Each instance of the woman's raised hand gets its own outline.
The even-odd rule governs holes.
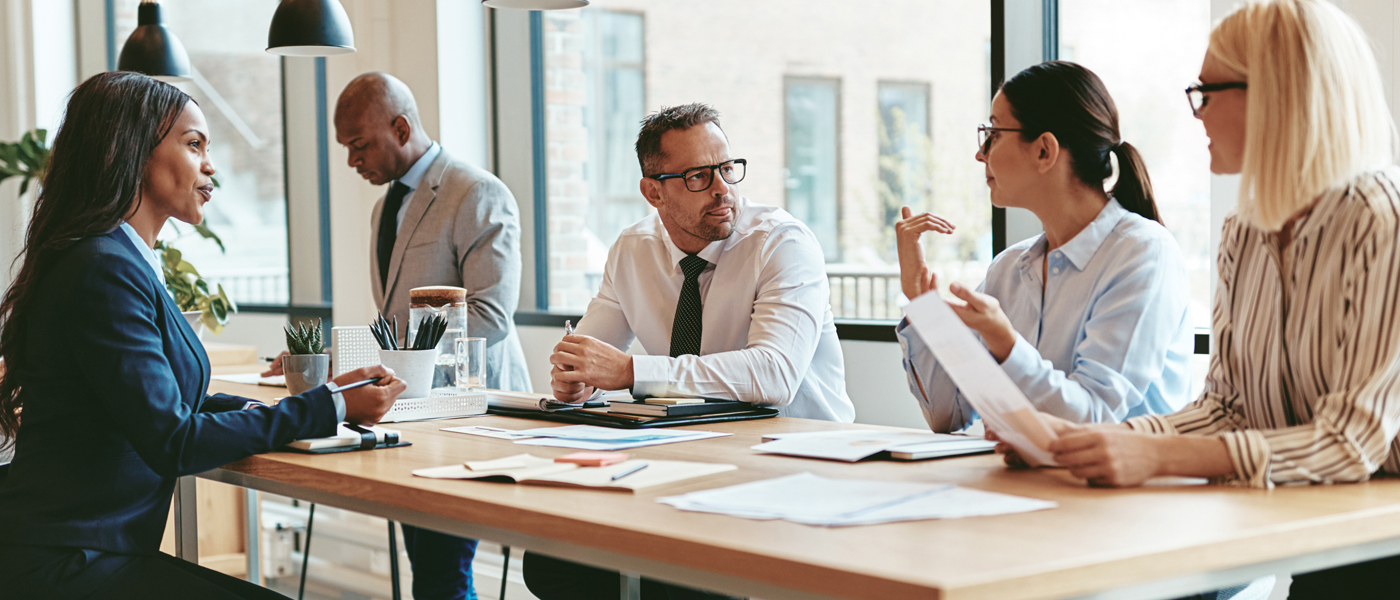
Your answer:
[[[922,247],[919,242],[921,235],[925,232],[932,231],[945,234],[952,234],[955,228],[949,221],[930,213],[915,215],[909,207],[902,207],[902,218],[895,224],[902,290],[907,298],[912,299],[924,293],[937,288],[937,276],[926,266]]]

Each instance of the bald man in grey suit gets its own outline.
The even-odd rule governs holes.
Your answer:
[[[456,286],[468,289],[468,336],[486,338],[487,386],[492,388],[522,391],[531,390],[523,351],[513,323],[521,276],[520,229],[515,199],[509,189],[491,173],[456,159],[423,132],[411,92],[401,81],[384,73],[366,73],[349,83],[337,103],[335,118],[337,141],[349,148],[348,164],[374,185],[392,184],[384,197],[375,204],[371,220],[372,242],[370,261],[373,297],[384,316],[408,324],[409,290],[425,286]]]
[[[391,184],[386,194],[375,204],[371,219],[372,244],[370,253],[371,285],[376,305],[386,317],[408,324],[409,290],[425,286],[454,286],[468,289],[468,336],[486,338],[487,387],[520,391],[531,390],[524,355],[513,321],[521,277],[520,229],[515,199],[508,188],[491,173],[453,158],[423,131],[411,90],[399,80],[385,73],[366,73],[349,82],[338,101],[335,114],[336,140],[349,149],[348,164],[373,185]],[[477,541],[403,525],[405,542],[413,569],[413,597],[419,600],[475,600],[471,568]]]

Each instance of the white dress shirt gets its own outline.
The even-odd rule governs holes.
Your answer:
[[[577,328],[576,334],[592,336],[625,351],[637,338],[648,355],[633,357],[634,395],[730,398],[780,410],[782,415],[845,422],[853,421],[855,410],[845,390],[843,357],[829,304],[829,290],[822,251],[813,233],[785,210],[737,199],[735,229],[729,238],[714,242],[697,254],[711,263],[698,278],[704,313],[700,356],[669,357],[672,326],[684,277],[679,262],[686,254],[673,244],[658,215],[653,214],[623,231],[610,251],[600,289]]]
[[[405,195],[401,206],[396,216],[396,228],[400,228],[408,210],[414,192],[420,185],[423,177],[433,162],[441,152],[441,147],[437,142],[433,142],[428,150],[413,164],[405,175],[397,181],[409,188],[409,192]]]

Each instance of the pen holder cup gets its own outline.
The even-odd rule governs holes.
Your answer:
[[[423,350],[379,350],[381,364],[393,370],[397,378],[405,382],[407,388],[399,397],[404,398],[424,398],[429,397],[432,385],[438,348]]]
[[[330,369],[330,356],[325,354],[314,354],[310,355],[288,355],[283,358],[283,366],[287,388],[289,395],[297,395],[324,384],[328,381]]]

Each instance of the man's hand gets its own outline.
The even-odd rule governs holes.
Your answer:
[[[284,375],[284,358],[290,355],[288,351],[283,351],[272,361],[267,370],[260,374],[261,377],[271,377]]]
[[[564,402],[577,403],[585,401],[592,396],[594,388],[579,382],[570,382],[560,381],[558,374],[567,371],[554,364],[551,371],[551,386],[555,399]]]
[[[919,242],[921,234],[928,231],[934,231],[945,234],[951,234],[955,228],[951,223],[940,217],[925,212],[915,217],[909,207],[905,205],[902,209],[902,217],[895,225],[902,290],[907,298],[912,299],[928,291],[937,289],[937,277],[925,264],[923,249]]]
[[[588,396],[579,396],[589,387],[607,390],[630,388],[634,382],[632,357],[626,353],[593,337],[581,335],[566,335],[555,348],[550,360],[554,367],[551,373],[553,390],[557,399],[573,402],[580,401]]]
[[[337,387],[380,376],[379,382],[343,392],[346,410],[345,421],[353,424],[374,425],[390,410],[398,396],[406,389],[406,384],[395,376],[393,370],[381,365],[375,365],[354,370],[333,379]]]
[[[948,302],[949,306],[966,325],[981,335],[989,350],[999,363],[1005,361],[1015,344],[1017,334],[995,297],[977,292],[957,283],[950,284],[949,291],[962,302]]]

